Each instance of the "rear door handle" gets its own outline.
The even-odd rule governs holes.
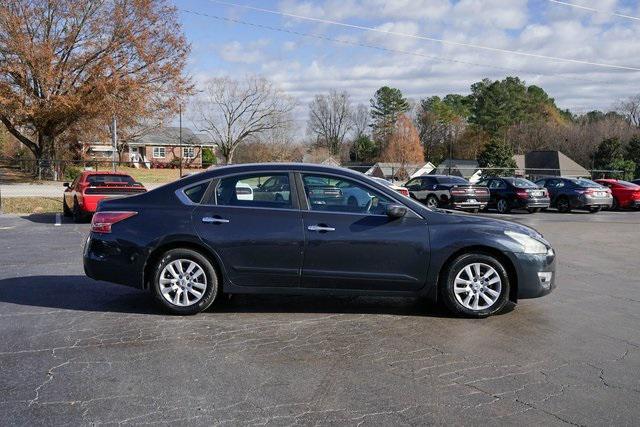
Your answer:
[[[212,217],[203,217],[202,220],[203,223],[218,224],[228,223],[231,222],[227,219]]]
[[[335,228],[331,227],[317,225],[313,225],[306,228],[310,231],[326,232],[335,231]]]

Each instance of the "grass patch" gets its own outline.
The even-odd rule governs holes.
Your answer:
[[[144,184],[151,183],[167,183],[180,179],[180,173],[179,169],[152,169],[140,168],[118,167],[117,171],[119,172],[128,174],[134,178],[135,180]],[[200,172],[204,169],[183,169],[183,174],[191,174]]]
[[[44,197],[3,197],[1,201],[1,207],[2,213],[23,214],[29,214],[51,212],[62,212],[62,202],[61,198],[56,199]]]

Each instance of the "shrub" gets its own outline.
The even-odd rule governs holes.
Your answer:
[[[76,179],[81,173],[81,169],[79,167],[73,166],[67,166],[64,170],[63,176],[65,181],[72,181]]]
[[[211,148],[208,148],[204,147],[202,153],[202,164],[203,168],[206,168],[214,164],[216,164],[216,159],[217,161],[215,154]]]

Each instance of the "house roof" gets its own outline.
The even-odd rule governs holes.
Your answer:
[[[397,162],[378,162],[368,169],[365,173],[367,175],[375,176],[383,178],[393,178],[402,170],[411,177],[417,176],[431,172],[435,167],[431,162],[423,163],[404,164]]]
[[[172,146],[178,146],[180,143],[180,127],[161,127],[159,128],[153,129],[139,137],[128,141],[129,145],[133,145]],[[198,135],[204,135],[202,134],[197,135],[190,129],[186,128],[182,128],[182,145],[203,146],[211,146],[216,145],[207,137],[203,138]]]
[[[445,175],[447,174],[460,176],[466,178],[472,177],[480,168],[476,160],[452,159],[446,159],[431,173],[436,174],[441,174]]]
[[[570,177],[579,177],[590,176],[589,171],[561,152],[559,151],[533,151],[525,154],[525,164],[528,174],[537,175],[558,175]]]

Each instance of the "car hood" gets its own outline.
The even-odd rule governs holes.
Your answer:
[[[460,224],[468,224],[469,226],[480,227],[488,229],[493,229],[501,232],[509,230],[525,234],[534,238],[544,240],[542,234],[533,228],[514,222],[480,216],[454,211],[442,209],[435,209],[434,211],[442,215],[445,222]]]

